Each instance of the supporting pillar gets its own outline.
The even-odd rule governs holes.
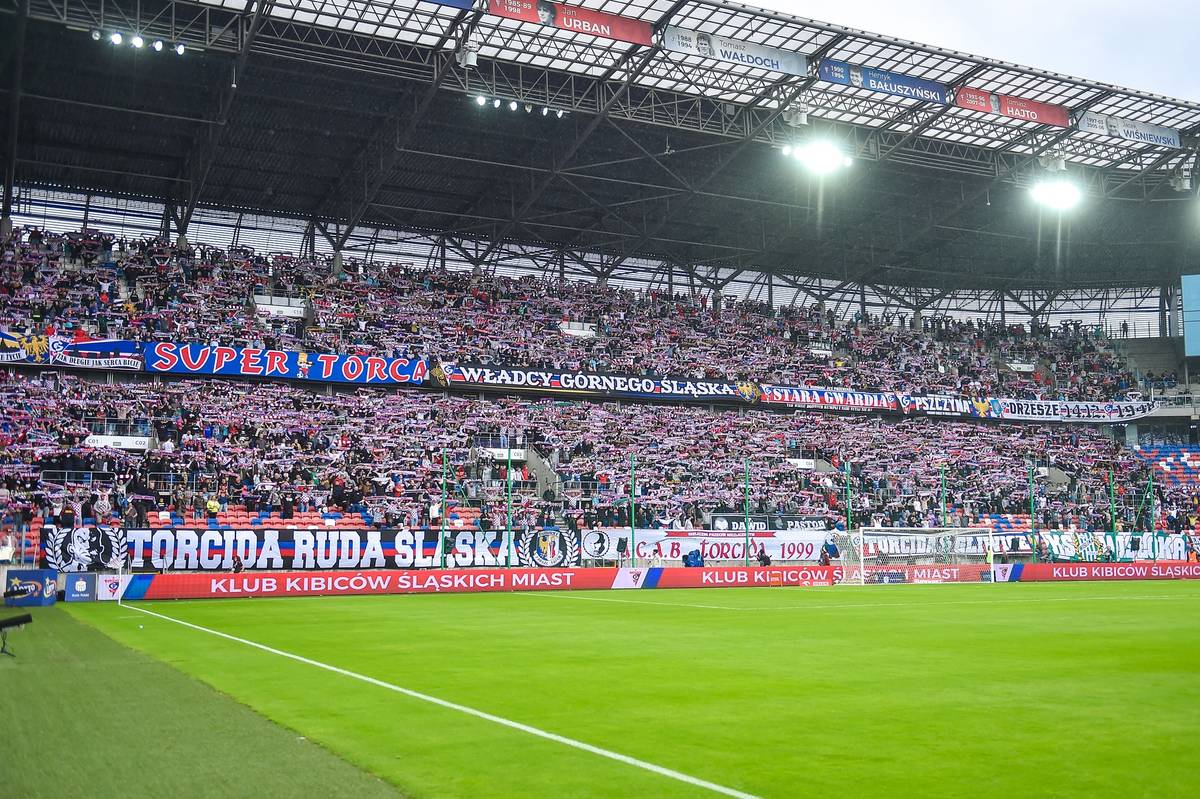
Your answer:
[[[30,9],[30,0],[21,0],[20,6],[16,21],[15,42],[11,74],[7,146],[2,204],[0,204],[0,241],[6,241],[11,237],[13,229],[12,210],[16,176],[16,166],[20,103],[21,99],[25,36]]]
[[[1175,336],[1179,335],[1178,315],[1178,305],[1177,298],[1173,286],[1164,286],[1161,290],[1162,305],[1165,306],[1160,313],[1164,316],[1166,328],[1162,335],[1169,336]]]
[[[169,241],[170,237],[172,214],[172,206],[170,200],[164,203],[162,215],[160,221],[159,238],[164,241]]]

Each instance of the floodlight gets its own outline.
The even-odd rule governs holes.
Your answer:
[[[95,41],[99,41],[101,37],[100,31],[93,29],[91,32],[91,38]]]
[[[556,114],[557,118],[561,119],[563,117],[564,113],[565,112],[561,109],[557,109]]]
[[[123,37],[121,33],[117,32],[113,32],[110,37],[110,41],[115,45],[119,45],[123,42]]]
[[[182,43],[177,43],[174,49],[177,54],[181,56],[185,53],[185,45]]]
[[[487,102],[487,98],[482,95],[476,96],[476,101],[477,105],[481,106],[485,106]]]
[[[498,98],[497,98],[493,100],[493,107],[497,109],[501,108],[502,101]]]
[[[517,101],[513,100],[509,102],[509,110],[515,112],[518,107]]]
[[[801,161],[808,170],[814,174],[820,176],[826,175],[851,164],[851,159],[845,155],[835,143],[827,140],[815,140],[796,147],[792,151],[794,156]]]
[[[549,108],[544,106],[541,110],[541,114],[544,116],[548,115],[550,109]]]
[[[135,34],[131,40],[132,47],[139,49],[144,46],[144,41],[140,34]]]
[[[788,157],[792,156],[792,148],[789,144],[782,147],[782,152],[783,156]]]
[[[477,65],[479,43],[467,41],[455,52],[455,58],[460,67],[466,69],[475,68]]]
[[[161,40],[155,40],[152,45],[153,49],[157,52],[161,52],[163,48],[163,44]]]
[[[1082,195],[1079,187],[1067,179],[1059,178],[1042,178],[1031,187],[1031,193],[1035,201],[1052,209],[1062,211],[1070,210],[1080,202]]]

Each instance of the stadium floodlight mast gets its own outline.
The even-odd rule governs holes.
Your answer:
[[[1068,179],[1061,177],[1048,177],[1041,179],[1034,183],[1030,190],[1032,196],[1036,202],[1054,210],[1067,211],[1078,205],[1082,198],[1082,194],[1078,186]]]
[[[852,159],[844,153],[836,143],[823,139],[817,139],[796,145],[784,146],[782,152],[784,156],[793,157],[800,161],[810,173],[819,176],[824,176],[852,165]]]

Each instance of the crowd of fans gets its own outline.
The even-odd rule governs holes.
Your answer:
[[[172,520],[207,521],[234,507],[286,519],[311,510],[359,514],[368,524],[423,526],[440,522],[444,482],[454,502],[477,509],[484,528],[506,524],[508,474],[499,453],[514,445],[532,454],[514,465],[513,523],[521,527],[627,525],[633,503],[638,526],[699,527],[712,512],[742,512],[747,465],[752,512],[820,516],[830,525],[963,526],[1031,510],[1040,528],[1109,529],[1113,507],[1123,527],[1165,526],[1194,522],[1196,499],[1184,488],[1162,486],[1148,502],[1146,464],[1093,427],[984,424],[929,419],[643,405],[468,398],[429,392],[357,389],[323,393],[299,385],[201,381],[103,383],[67,373],[11,370],[0,375],[0,513],[6,526],[21,528],[39,517],[66,523],[87,519],[144,525],[165,511]],[[824,306],[781,308],[701,294],[639,293],[592,284],[362,264],[335,271],[324,261],[88,234],[56,235],[30,229],[8,243],[0,259],[0,330],[19,336],[83,334],[148,342],[162,340],[403,356],[501,365],[651,374],[923,393],[1110,400],[1138,387],[1104,339],[1079,324],[1015,326],[903,315],[841,319]],[[144,453],[87,445],[93,434],[132,433],[152,441]],[[304,319],[264,313],[254,296],[300,297]]]
[[[1031,469],[1039,528],[1109,529],[1109,474],[1113,475],[1120,524],[1129,529],[1148,523],[1151,506],[1165,526],[1167,516],[1196,512],[1190,493],[1161,489],[1152,506],[1143,497],[1147,465],[1092,427],[994,424],[812,412],[724,411],[661,405],[477,399],[431,392],[364,389],[326,394],[297,385],[188,380],[105,384],[68,374],[9,372],[0,384],[0,503],[9,525],[34,519],[118,521],[138,527],[163,510],[186,522],[207,520],[232,507],[273,514],[281,522],[307,509],[355,512],[375,525],[436,526],[440,521],[443,478],[449,500],[479,508],[482,526],[496,529],[507,523],[505,453],[510,446],[532,454],[514,465],[514,524],[523,527],[628,525],[634,462],[638,526],[702,527],[711,512],[742,512],[747,468],[752,512],[821,516],[829,527],[845,526],[847,494],[853,526],[968,526],[997,514],[1027,514]],[[86,445],[90,432],[152,431],[151,448],[133,452]]]
[[[1077,323],[1055,327],[1008,325],[903,314],[843,319],[824,306],[774,308],[764,303],[723,299],[706,293],[636,292],[589,283],[508,277],[395,266],[352,264],[336,274],[326,261],[257,255],[246,249],[179,248],[157,241],[132,241],[94,234],[56,235],[29,230],[7,247],[0,262],[0,329],[19,335],[83,332],[89,335],[142,341],[173,340],[326,352],[365,353],[514,366],[744,380],[782,385],[821,386],[914,393],[937,392],[1036,399],[1113,400],[1139,387],[1101,336]],[[302,298],[305,318],[269,314],[252,300],[257,293]],[[563,323],[573,323],[573,334],[562,332]]]

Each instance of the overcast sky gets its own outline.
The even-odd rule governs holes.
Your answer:
[[[751,5],[783,11],[800,16],[1102,82],[1200,102],[1200,72],[1194,65],[1200,50],[1200,0],[848,0],[838,3],[819,3],[808,0],[742,0]]]

